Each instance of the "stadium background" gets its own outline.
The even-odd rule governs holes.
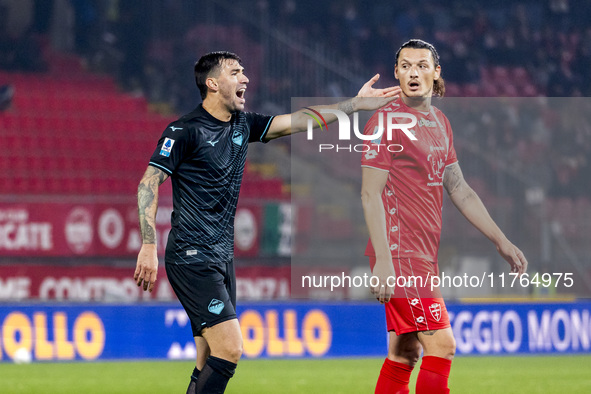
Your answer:
[[[276,114],[292,111],[292,97],[349,97],[376,72],[381,73],[380,86],[393,85],[392,67],[397,46],[415,36],[434,43],[440,54],[449,99],[439,102],[454,126],[456,148],[464,173],[503,230],[527,254],[531,273],[573,273],[573,287],[497,286],[483,289],[447,288],[460,355],[563,354],[563,360],[590,351],[591,326],[588,299],[591,289],[591,188],[589,170],[591,155],[591,77],[591,6],[585,1],[455,1],[450,4],[433,1],[372,1],[239,1],[27,0],[0,2],[0,134],[3,147],[0,164],[0,361],[9,363],[18,348],[29,348],[35,361],[135,359],[191,359],[195,354],[186,320],[161,271],[155,292],[142,294],[131,278],[140,241],[134,197],[139,181],[161,131],[175,117],[192,109],[199,100],[191,70],[196,59],[206,51],[225,49],[240,54],[250,79],[247,110]],[[241,322],[245,333],[245,358],[285,357],[384,357],[386,346],[382,311],[363,289],[308,289],[290,301],[292,259],[308,264],[304,272],[360,274],[367,271],[363,250],[368,235],[356,204],[360,178],[335,154],[314,158],[301,135],[264,145],[251,145],[236,223],[236,255]],[[461,217],[446,198],[439,269],[455,275],[501,274],[507,269],[492,246]],[[168,182],[162,194],[157,224],[162,252],[172,206]],[[359,330],[371,333],[360,339]]]

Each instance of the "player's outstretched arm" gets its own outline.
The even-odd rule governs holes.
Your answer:
[[[158,201],[158,187],[168,178],[168,174],[155,167],[149,165],[138,187],[138,211],[142,241],[142,246],[138,256],[134,278],[139,287],[143,284],[143,289],[152,292],[157,278],[158,262],[155,223]]]
[[[365,110],[375,110],[382,107],[398,97],[401,91],[400,87],[392,87],[381,89],[376,89],[372,87],[379,80],[379,74],[377,74],[362,86],[356,97],[343,101],[333,105],[322,105],[310,107],[315,111],[319,111],[325,109],[335,109],[345,113],[348,115],[356,111]],[[307,131],[307,123],[309,116],[304,113],[308,109],[303,109],[290,114],[279,115],[274,117],[264,140],[270,140],[300,132]],[[327,124],[333,122],[338,118],[333,114],[322,114]]]
[[[491,217],[478,195],[474,191],[467,183],[464,178],[460,167],[458,163],[454,163],[445,168],[443,184],[452,201],[457,208],[467,219],[472,224],[490,240],[494,243],[500,255],[510,264],[512,272],[516,272],[522,274],[526,272],[528,263],[522,251],[509,241]]]
[[[362,167],[362,185],[361,196],[365,220],[376,255],[376,263],[372,271],[373,276],[378,277],[379,282],[378,286],[372,287],[371,291],[381,303],[388,303],[394,292],[394,283],[395,274],[392,262],[392,258],[388,243],[387,235],[386,216],[381,195],[388,178],[388,172],[374,168]],[[387,278],[391,278],[389,282]]]

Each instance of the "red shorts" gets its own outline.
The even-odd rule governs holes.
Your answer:
[[[438,275],[438,264],[423,260],[408,258],[392,259],[396,276],[396,284],[394,295],[385,306],[388,331],[395,331],[396,335],[412,332],[444,329],[450,327],[449,317],[438,287],[431,288],[431,278]],[[370,266],[372,270],[376,262],[376,257],[370,257]]]

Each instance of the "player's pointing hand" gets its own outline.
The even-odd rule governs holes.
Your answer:
[[[373,88],[373,85],[377,82],[381,75],[377,74],[362,86],[357,95],[358,100],[357,109],[362,110],[374,110],[386,105],[400,96],[401,88],[397,86],[380,89]]]
[[[359,91],[356,97],[386,97],[395,98],[399,96],[401,89],[399,86],[390,87],[382,89],[376,89],[372,86],[379,80],[380,76],[379,74],[375,74],[370,80],[365,83]]]

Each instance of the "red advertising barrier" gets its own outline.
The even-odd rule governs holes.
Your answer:
[[[0,208],[0,256],[49,257],[76,257],[80,256],[117,257],[135,257],[139,251],[141,244],[136,204],[116,203],[104,204],[96,203],[77,204],[52,202],[54,203],[1,203]],[[235,257],[250,257],[257,256],[259,252],[259,240],[262,223],[260,206],[241,204],[237,211],[235,223],[236,244]],[[163,255],[170,227],[170,217],[173,206],[165,205],[159,207],[156,223],[158,250]]]
[[[133,279],[134,267],[90,266],[64,266],[21,264],[19,265],[0,265],[0,301],[23,301],[27,300],[85,302],[133,302],[145,300],[170,301],[176,299],[168,281],[163,264],[159,267],[158,277],[153,293],[146,292],[139,288]],[[237,281],[237,296],[239,300],[273,300],[290,298],[290,266],[276,267],[253,266],[255,267],[236,267]]]

